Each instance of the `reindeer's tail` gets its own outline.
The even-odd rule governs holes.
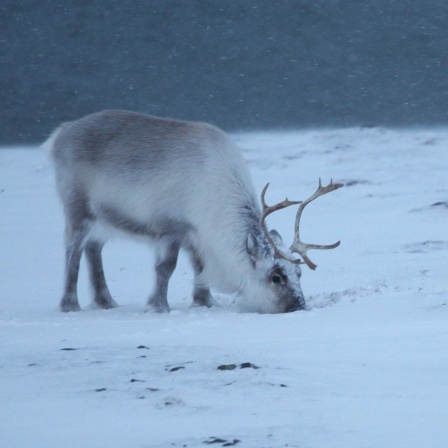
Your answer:
[[[61,131],[65,128],[68,123],[63,123],[63,124],[54,130],[46,141],[41,145],[41,149],[50,157],[52,156],[54,147],[55,140],[56,140]]]

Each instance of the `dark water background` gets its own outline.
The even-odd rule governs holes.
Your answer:
[[[448,0],[371,0],[367,1],[319,0],[315,1],[189,0],[66,0],[62,1],[2,0],[0,4],[0,144],[40,142],[58,124],[104,108],[124,108],[157,115],[211,122],[227,130],[300,128],[322,126],[403,126],[446,125],[448,117]]]

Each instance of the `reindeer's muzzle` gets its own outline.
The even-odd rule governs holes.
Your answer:
[[[285,313],[293,312],[303,310],[307,309],[306,308],[306,306],[305,301],[303,297],[298,298],[300,299],[294,301],[287,304],[284,310]]]

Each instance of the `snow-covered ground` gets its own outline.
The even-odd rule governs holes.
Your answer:
[[[144,314],[143,310],[153,279],[151,249],[127,240],[113,241],[105,249],[106,273],[113,296],[121,306],[109,311],[90,309],[86,273],[82,272],[80,291],[82,312],[65,314],[58,312],[63,270],[63,216],[55,191],[50,163],[38,148],[4,148],[0,150],[0,447],[5,448],[116,448],[233,446],[255,448],[271,447],[446,448],[448,437],[448,130],[357,129],[241,134],[233,136],[245,152],[258,192],[269,181],[268,202],[306,198],[316,189],[318,178],[346,183],[346,187],[317,200],[304,211],[302,236],[305,241],[327,244],[341,239],[341,246],[333,251],[311,252],[309,257],[319,265],[315,273],[303,267],[302,285],[310,310],[283,315],[238,314],[231,297],[218,296],[221,306],[210,309],[189,308],[193,277],[186,258],[182,258],[170,284],[169,301],[174,310],[168,315]],[[294,210],[287,209],[270,217],[270,226],[278,229],[287,243],[293,236]]]

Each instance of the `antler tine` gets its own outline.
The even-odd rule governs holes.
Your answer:
[[[325,187],[322,186],[321,180],[319,177],[319,184],[318,188],[314,194],[300,204],[296,217],[295,228],[295,236],[294,241],[290,248],[291,251],[299,254],[310,269],[315,270],[317,266],[308,258],[307,253],[308,249],[315,249],[324,250],[333,249],[340,245],[340,241],[330,245],[320,245],[303,243],[300,239],[299,232],[300,221],[303,210],[308,204],[317,198],[344,186],[340,183],[334,184],[331,178],[330,184]]]
[[[268,188],[270,184],[268,182],[265,187],[263,189],[261,195],[261,199],[263,207],[263,218],[267,217],[267,216],[275,211],[294,205],[300,204],[303,202],[301,201],[291,201],[286,198],[285,200],[272,206],[267,206],[266,202],[265,201],[265,195]]]
[[[289,201],[287,198],[283,201],[272,206],[269,206],[266,204],[265,197],[266,192],[269,186],[268,182],[263,189],[261,195],[261,199],[263,210],[260,222],[262,229],[268,241],[274,250],[275,258],[282,258],[293,263],[298,264],[304,263],[302,261],[294,258],[292,258],[287,255],[277,247],[270,235],[265,223],[266,217],[275,211],[294,205],[301,204],[303,201]]]

